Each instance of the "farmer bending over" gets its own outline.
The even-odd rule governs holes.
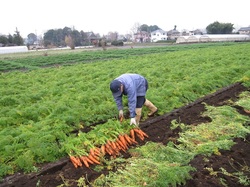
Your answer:
[[[111,90],[118,109],[119,111],[119,119],[124,118],[123,113],[123,109],[122,98],[125,94],[128,98],[128,103],[131,121],[130,120],[130,125],[135,124],[133,125],[138,125],[141,117],[142,110],[142,106],[145,105],[150,111],[148,114],[149,117],[153,116],[158,110],[150,101],[145,98],[146,93],[148,88],[148,83],[146,79],[142,76],[138,74],[123,74],[113,80],[110,84],[110,90]]]

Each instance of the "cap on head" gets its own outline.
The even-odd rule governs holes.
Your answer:
[[[121,82],[117,80],[113,80],[110,84],[110,90],[111,90],[113,95],[116,96],[120,96],[121,94]]]

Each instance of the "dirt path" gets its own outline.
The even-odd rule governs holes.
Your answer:
[[[170,141],[175,141],[178,137],[179,129],[171,130],[170,127],[171,121],[175,119],[186,124],[197,124],[210,121],[210,119],[199,115],[205,110],[203,103],[204,102],[210,105],[219,106],[225,104],[225,101],[232,99],[232,100],[236,99],[238,94],[247,90],[245,87],[238,83],[222,89],[212,94],[199,99],[196,101],[164,115],[148,119],[140,124],[142,130],[146,132],[150,137],[145,141],[163,142],[162,143],[166,144]],[[236,144],[235,144],[230,151],[220,151],[223,155],[212,155],[207,162],[202,156],[198,156],[193,159],[190,164],[198,170],[195,172],[191,173],[193,179],[188,181],[184,186],[191,187],[212,187],[222,186],[223,182],[229,187],[242,186],[237,183],[237,178],[218,173],[218,175],[211,175],[207,169],[212,167],[218,170],[223,166],[223,168],[230,172],[242,172],[250,178],[249,168],[250,166],[250,135],[244,140],[239,138],[235,139]],[[18,173],[12,176],[6,177],[4,181],[0,185],[0,187],[22,187],[24,186],[35,187],[38,183],[40,187],[55,187],[63,183],[63,178],[72,179],[72,186],[76,186],[76,182],[73,180],[77,180],[81,177],[86,176],[89,182],[93,180],[103,173],[107,175],[108,171],[97,172],[89,168],[82,167],[75,169],[74,167],[68,158],[63,158],[57,162],[44,165],[40,172],[27,175],[25,175]],[[242,114],[250,116],[250,115],[246,113],[240,108],[237,110]],[[146,142],[140,142],[141,145]],[[128,157],[131,155],[124,155]]]

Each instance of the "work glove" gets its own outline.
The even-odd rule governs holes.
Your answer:
[[[119,118],[120,120],[124,118],[123,110],[119,110]]]
[[[137,127],[137,124],[135,118],[131,118],[130,125],[136,125]]]

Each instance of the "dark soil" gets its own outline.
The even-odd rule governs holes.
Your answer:
[[[187,181],[183,186],[190,187],[220,187],[224,186],[233,187],[239,187],[243,186],[238,182],[238,178],[223,174],[219,172],[221,167],[230,173],[243,172],[246,177],[250,178],[250,134],[245,139],[237,138],[233,140],[237,143],[228,151],[220,150],[221,155],[213,155],[207,158],[200,156],[195,157],[190,163],[197,170],[191,173],[192,179]],[[200,123],[212,121],[207,117],[201,117],[201,113],[205,110],[203,103],[204,102],[210,105],[219,106],[223,105],[230,99],[235,100],[240,93],[248,89],[239,83],[235,84],[230,86],[217,91],[217,92],[199,99],[196,101],[164,115],[150,118],[140,124],[141,129],[150,136],[145,141],[163,142],[161,143],[166,144],[170,141],[176,142],[180,129],[171,130],[170,127],[171,121],[175,119],[181,123],[199,125]],[[42,166],[40,172],[28,174],[17,173],[14,175],[6,177],[0,184],[0,187],[34,187],[38,186],[43,187],[55,187],[63,183],[63,179],[70,179],[70,186],[77,186],[76,180],[83,176],[87,178],[88,181],[92,181],[102,174],[108,174],[108,170],[104,170],[101,172],[97,172],[90,168],[82,167],[75,169],[71,162],[70,163],[69,158],[64,158],[54,163],[49,163]],[[248,113],[244,112],[243,108],[236,106],[237,109],[241,114],[250,116]],[[213,175],[205,168],[212,168],[218,175]],[[140,146],[146,142],[139,142]],[[124,154],[125,157],[129,157],[129,154]]]

